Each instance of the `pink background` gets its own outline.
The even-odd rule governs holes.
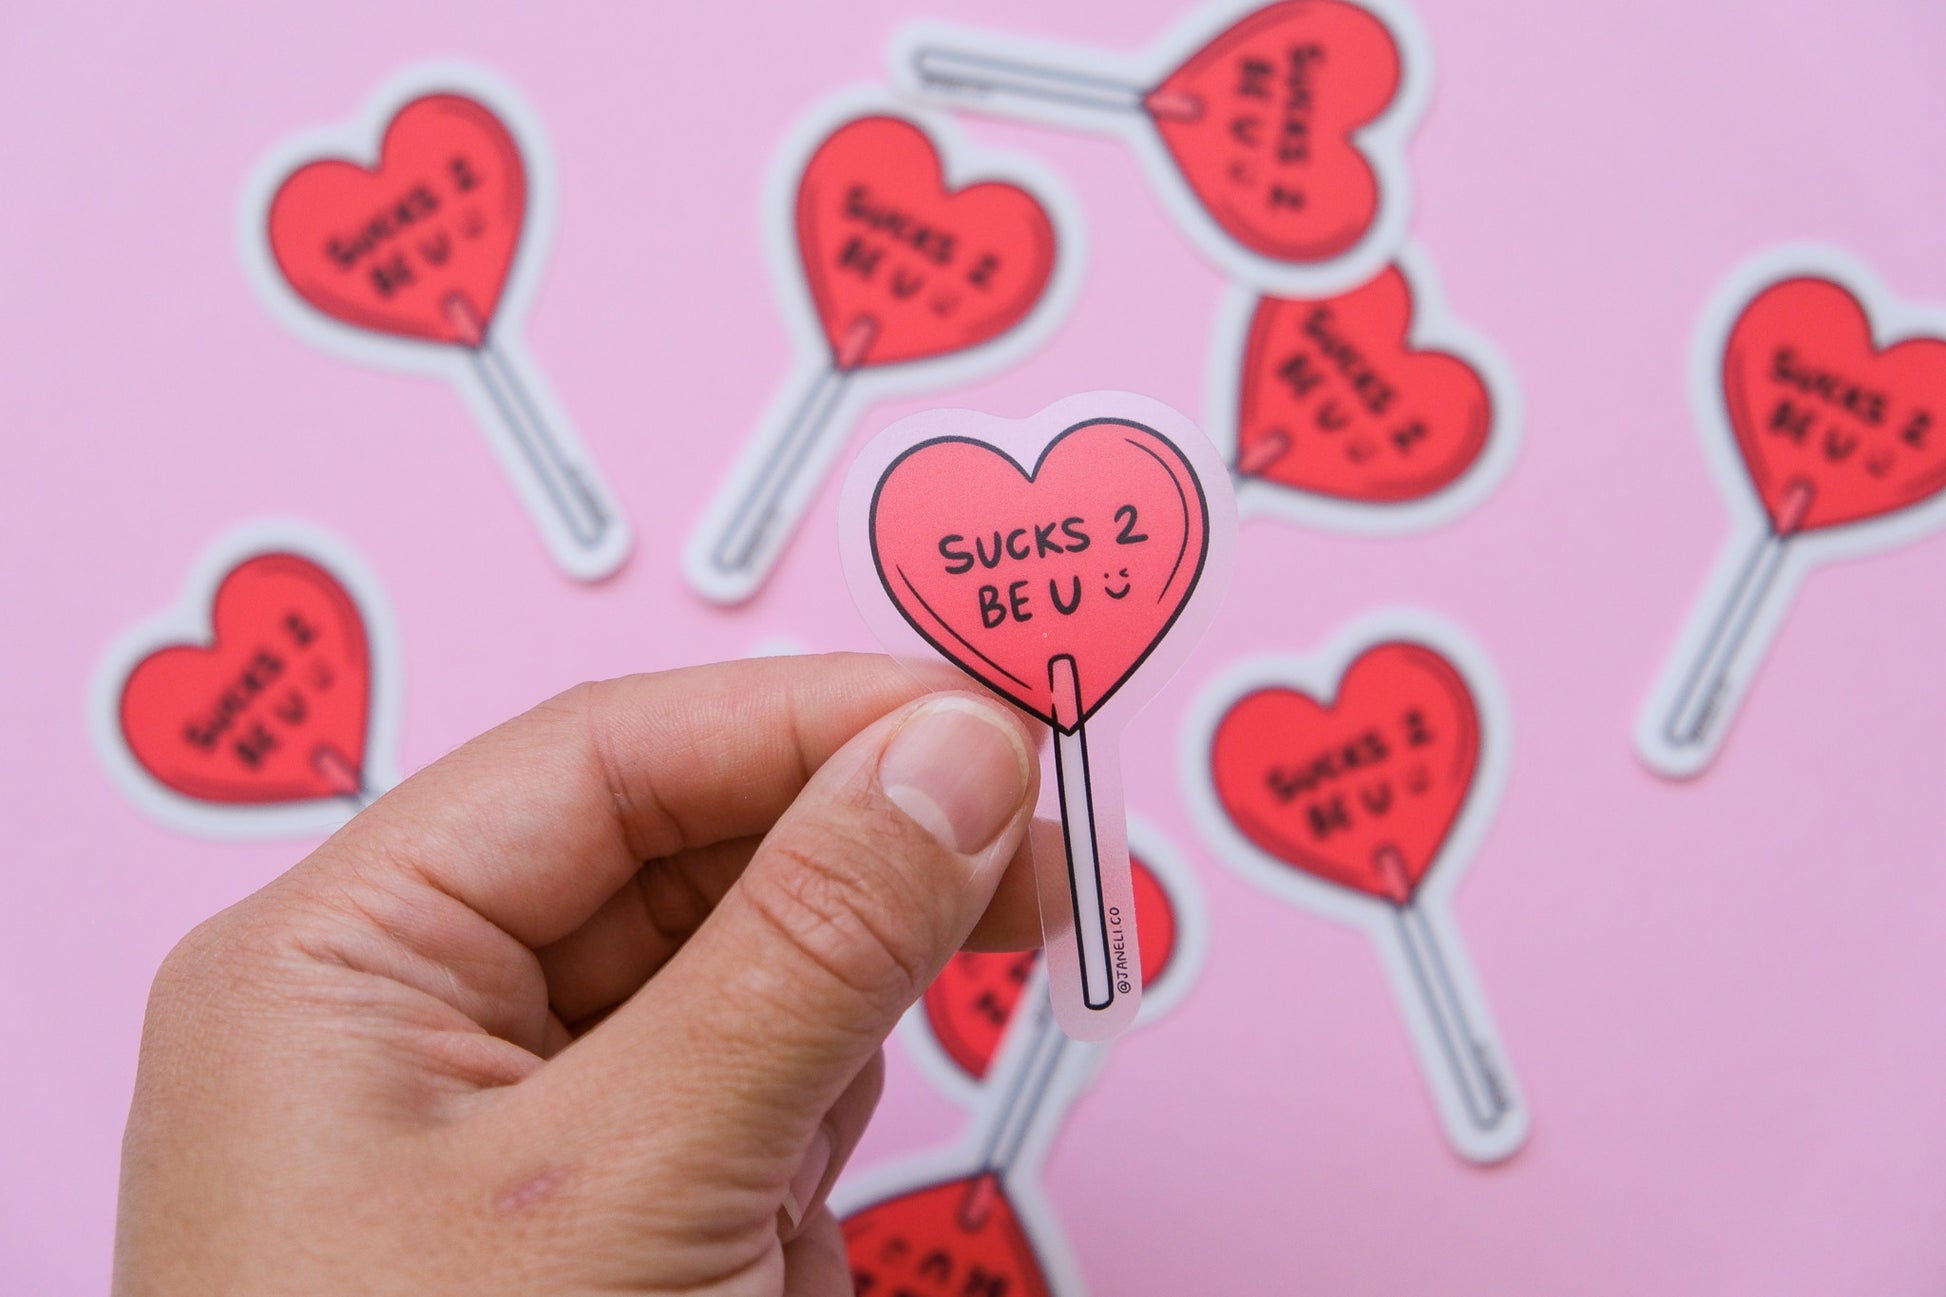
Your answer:
[[[1687,786],[1652,778],[1630,753],[1631,717],[1726,530],[1724,510],[1694,440],[1683,386],[1690,321],[1713,283],[1743,255],[1779,239],[1821,238],[1855,250],[1903,296],[1945,302],[1946,9],[1895,2],[1563,5],[1551,0],[1421,0],[1437,63],[1431,108],[1412,148],[1415,233],[1441,269],[1451,306],[1507,351],[1527,401],[1526,441],[1505,487],[1458,526],[1383,543],[1251,522],[1221,625],[1127,735],[1130,800],[1193,861],[1210,902],[1214,943],[1202,980],[1174,1016],[1126,1040],[1052,1155],[1047,1188],[1093,1293],[1922,1293],[1946,1283],[1946,870],[1941,869],[1942,642],[1946,535],[1809,579],[1715,773]],[[0,1289],[39,1294],[100,1292],[107,1276],[119,1143],[148,979],[182,931],[288,866],[308,844],[219,845],[160,828],[117,795],[85,738],[86,679],[109,638],[173,600],[194,556],[237,520],[288,512],[339,532],[375,566],[395,606],[407,661],[401,764],[414,769],[489,724],[578,679],[740,654],[778,634],[821,648],[868,644],[841,584],[830,483],[767,594],[732,613],[705,607],[678,578],[680,545],[791,358],[759,252],[758,191],[774,145],[798,109],[844,84],[873,79],[902,5],[772,6],[724,2],[484,19],[475,5],[47,7],[11,15],[0,61],[1,433],[8,447],[0,565],[13,618],[3,699],[10,896],[0,908]],[[1247,652],[1306,649],[1374,603],[1437,610],[1479,638],[1507,682],[1517,724],[1508,794],[1459,899],[1458,916],[1535,1113],[1532,1142],[1510,1165],[1481,1172],[1447,1151],[1366,938],[1265,898],[1216,863],[1190,829],[1175,779],[1175,734],[1188,698],[1222,665]],[[401,64],[449,54],[491,65],[527,94],[553,139],[562,189],[559,239],[527,336],[639,531],[631,565],[594,589],[558,577],[455,395],[435,381],[357,368],[296,341],[250,291],[233,242],[240,182],[285,132],[348,117]],[[976,136],[1037,154],[1068,179],[1091,226],[1092,256],[1079,310],[1031,362],[949,399],[1016,416],[1078,389],[1128,386],[1201,416],[1205,343],[1222,284],[1168,223],[1129,154],[1114,142],[973,121]],[[1177,11],[1159,0],[1116,6],[973,0],[936,9],[1076,42],[1139,46]],[[861,1165],[949,1142],[962,1121],[895,1046],[887,1100]],[[861,436],[929,399],[875,407]]]

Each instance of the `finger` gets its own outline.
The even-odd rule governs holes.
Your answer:
[[[801,1233],[803,1224],[821,1208],[864,1133],[882,1094],[884,1081],[884,1053],[876,1050],[859,1075],[849,1084],[822,1121],[787,1188],[780,1214],[780,1236],[787,1242]]]
[[[641,987],[700,925],[748,863],[760,839],[751,836],[698,848],[644,866],[573,933],[537,952],[554,1012],[566,1023],[579,1024],[616,1006]],[[965,944],[975,950],[1017,950],[1035,947],[1042,941],[1031,851],[1024,843],[1009,863],[993,899]],[[1037,820],[1029,831],[1037,850],[1061,851],[1059,824]]]
[[[382,860],[381,869],[411,873],[457,899],[533,949],[551,943],[580,926],[649,859],[670,856],[691,847],[764,832],[793,800],[813,771],[860,729],[929,690],[964,680],[944,668],[930,673],[880,656],[828,655],[748,660],[582,685],[473,740],[399,786],[341,831],[345,851],[319,853],[323,861]]]
[[[747,865],[761,838],[750,836],[700,847],[645,865],[574,932],[536,952],[546,982],[550,1004],[565,1022],[576,1023],[609,1010],[635,992],[698,928]]]
[[[840,1224],[828,1210],[820,1209],[808,1219],[804,1228],[784,1249],[785,1280],[783,1287],[784,1297],[854,1297],[853,1279]]]
[[[1027,836],[1014,855],[989,905],[965,943],[966,949],[978,951],[1015,951],[1039,948],[1043,940],[1036,882],[1037,868],[1065,869],[1065,844],[1060,822],[1036,819],[1030,824]]]
[[[1024,836],[1039,779],[1023,723],[984,695],[938,694],[879,720],[826,762],[773,829],[710,919],[644,989],[519,1089],[520,1121],[566,1125],[560,1138],[575,1141],[612,1166],[673,1159],[696,1177],[774,1178],[780,1189],[796,1169],[815,1126],[975,924]]]

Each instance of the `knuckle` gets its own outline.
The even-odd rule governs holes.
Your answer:
[[[768,846],[777,867],[764,870],[761,885],[750,888],[750,899],[759,916],[774,929],[794,955],[798,974],[818,977],[860,999],[875,1015],[896,1016],[921,993],[932,972],[932,944],[923,932],[915,931],[914,917],[921,912],[900,895],[899,873],[882,850],[830,832]]]

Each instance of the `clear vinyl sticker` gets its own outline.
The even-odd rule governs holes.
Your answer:
[[[1406,236],[1408,201],[1404,147],[1424,105],[1431,66],[1425,42],[1411,13],[1387,0],[1277,0],[1268,4],[1215,3],[1192,13],[1146,53],[1133,55],[1053,44],[1022,36],[922,21],[899,30],[889,53],[895,84],[931,102],[1079,130],[1118,134],[1136,151],[1174,218],[1197,248],[1232,279],[1267,292],[1311,293],[1348,288],[1371,278]]]
[[[279,519],[251,524],[224,537],[199,559],[175,608],[125,633],[102,657],[91,692],[90,729],[98,752],[117,786],[141,808],[174,827],[219,837],[278,837],[330,832],[397,780],[394,749],[401,670],[390,613],[368,568],[342,541],[307,524]]]
[[[1693,347],[1689,394],[1696,428],[1731,515],[1730,537],[1638,718],[1635,743],[1644,762],[1661,774],[1682,778],[1700,773],[1719,752],[1798,585],[1812,568],[1827,562],[1861,556],[1918,538],[1946,519],[1946,308],[1901,303],[1857,260],[1830,247],[1796,246],[1772,250],[1743,265],[1721,286],[1701,316]]]
[[[416,68],[383,87],[353,123],[296,135],[271,151],[249,181],[241,205],[239,236],[247,272],[271,311],[304,340],[361,363],[433,374],[452,383],[467,400],[554,560],[572,578],[596,581],[623,563],[632,544],[627,521],[520,337],[521,323],[535,294],[555,220],[554,173],[536,120],[512,90],[478,68],[441,64]]]
[[[1415,531],[1449,522],[1481,503],[1503,479],[1515,455],[1521,423],[1519,392],[1510,367],[1496,347],[1455,319],[1446,308],[1429,256],[1410,245],[1369,281],[1342,292],[1308,297],[1275,296],[1234,288],[1226,297],[1212,341],[1207,429],[1231,465],[1242,515],[1267,515],[1330,529],[1383,534]]]
[[[1118,749],[1125,720],[1180,662],[1215,612],[1234,556],[1236,520],[1228,476],[1209,441],[1184,416],[1154,400],[1116,391],[1070,397],[1020,421],[962,409],[930,411],[901,420],[867,445],[849,471],[840,505],[840,538],[847,578],[865,620],[896,655],[940,654],[975,680],[1052,728],[1053,770],[1042,797],[1052,797],[1064,833],[1061,858],[1037,851],[1035,863],[1055,1015],[1071,1037],[1104,1040],[1127,1028],[1141,1004],[1140,959]]]
[[[852,92],[825,105],[798,123],[773,167],[765,202],[768,261],[799,360],[689,542],[684,566],[692,587],[709,599],[730,604],[751,598],[766,580],[867,402],[893,393],[954,385],[1014,362],[1042,343],[1073,302],[1082,258],[1080,226],[1058,181],[1026,160],[976,149],[948,122],[869,92]]]
[[[1200,694],[1182,737],[1183,778],[1193,812],[1212,847],[1244,877],[1279,898],[1365,930],[1379,949],[1448,1139],[1464,1158],[1494,1162],[1516,1153],[1530,1128],[1527,1106],[1452,918],[1453,894],[1493,816],[1505,779],[1511,731],[1506,703],[1486,657],[1454,627],[1420,612],[1399,611],[1366,617],[1312,657],[1264,657],[1232,666]]]
[[[1081,1289],[1056,1214],[1039,1189],[1040,1166],[1080,1097],[1105,1064],[1112,1045],[1075,1043],[1053,1021],[1040,952],[963,953],[956,955],[906,1020],[906,1039],[929,1074],[972,1109],[968,1127],[957,1145],[842,1180],[834,1194],[855,1285],[859,1293],[1080,1293]],[[1192,876],[1167,842],[1138,822],[1130,825],[1137,910],[1143,935],[1144,1025],[1182,1000],[1201,965],[1208,938],[1207,921]]]

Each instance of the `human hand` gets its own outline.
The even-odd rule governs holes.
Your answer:
[[[849,1267],[824,1195],[858,1139],[880,1092],[883,1038],[977,924],[990,945],[1031,945],[1037,926],[1024,845],[1039,776],[1028,726],[994,700],[877,658],[835,655],[742,662],[582,686],[464,746],[389,793],[277,882],[194,930],[165,960],[152,992],[125,1149],[114,1290],[119,1294],[444,1293],[850,1294]]]

